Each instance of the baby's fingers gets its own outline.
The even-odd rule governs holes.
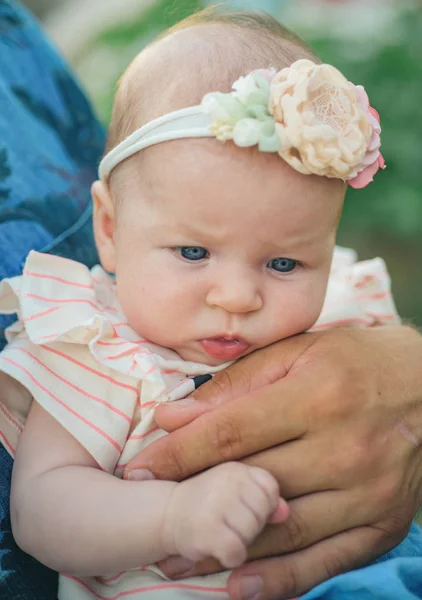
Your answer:
[[[271,474],[261,469],[255,467],[247,468],[246,477],[240,486],[237,497],[233,495],[232,501],[228,503],[224,510],[224,524],[231,528],[247,546],[255,539],[269,521],[275,523],[284,521],[288,515],[288,506],[286,502],[279,498],[278,484]]]
[[[280,498],[279,487],[275,478],[267,471],[257,467],[249,467],[250,483],[242,491],[242,499],[249,508],[256,513],[258,511],[260,515],[264,515],[264,524],[268,521],[274,523],[284,521],[288,515],[288,505],[286,501]]]
[[[216,559],[227,569],[232,569],[240,566],[247,560],[247,547],[238,532],[234,530],[226,523],[225,531],[219,535],[211,555]]]

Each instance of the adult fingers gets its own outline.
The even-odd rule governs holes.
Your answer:
[[[306,397],[305,389],[308,384],[305,379],[286,378],[275,384],[252,392],[242,397],[222,405],[219,409],[205,413],[183,427],[149,445],[127,465],[125,472],[125,479],[136,479],[135,471],[140,468],[150,470],[160,479],[180,481],[193,474],[225,461],[237,460],[267,448],[301,436],[306,426],[302,419],[303,408],[290,400],[298,395]],[[284,399],[285,410],[279,409]]]
[[[283,523],[269,526],[258,536],[248,550],[248,561],[295,552],[302,550],[325,539],[366,523],[367,514],[362,501],[362,494],[352,494],[341,491],[334,491],[315,494],[305,497],[292,500],[288,503],[289,509],[289,516]],[[162,563],[161,568],[167,576],[178,579],[184,577],[208,574],[221,570],[220,565],[215,561],[202,561],[186,572],[186,569],[180,570],[180,562],[170,559]]]
[[[176,402],[159,404],[155,411],[155,419],[159,427],[166,431],[171,432],[189,423],[203,414],[226,403],[272,383],[285,376],[298,356],[308,348],[314,338],[309,334],[303,334],[257,351],[238,361],[225,370],[218,373],[208,382],[202,385],[186,399]]]
[[[293,598],[306,592],[323,581],[341,573],[361,567],[396,545],[401,540],[390,534],[387,528],[382,525],[373,527],[361,527],[344,532],[310,547],[292,554],[249,563],[237,569],[231,574],[228,584],[228,592],[232,600],[281,600]]]
[[[380,479],[385,472],[396,473],[400,481],[400,472],[399,467],[402,456],[410,453],[404,444],[395,444],[391,452],[385,448],[385,444],[382,438],[383,430],[374,431],[363,423],[359,429],[355,424],[336,429],[338,424],[334,423],[331,430],[317,431],[314,435],[306,434],[302,437],[257,453],[242,460],[246,464],[259,467],[270,472],[279,483],[280,495],[288,499],[327,490],[352,488],[356,485],[360,485],[374,478],[374,471]]]

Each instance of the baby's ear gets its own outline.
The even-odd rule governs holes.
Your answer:
[[[93,223],[95,240],[101,263],[105,270],[111,273],[115,273],[115,219],[114,206],[108,186],[103,181],[95,181],[91,187],[91,191],[93,203]]]

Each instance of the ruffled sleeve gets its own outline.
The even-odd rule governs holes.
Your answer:
[[[29,256],[22,276],[3,281],[0,286],[0,312],[18,314],[18,320],[6,333],[9,343],[0,355],[0,370],[21,384],[30,394],[5,394],[0,409],[0,432],[11,452],[15,449],[33,398],[82,444],[104,470],[113,471],[127,439],[139,396],[139,387],[136,380],[95,359],[89,344],[114,335],[119,313],[112,299],[112,281],[104,271],[91,272],[81,264],[64,259],[32,252]],[[12,400],[19,397],[19,403]]]
[[[400,320],[391,293],[391,283],[384,261],[379,258],[358,262],[355,251],[345,248],[336,248],[334,256],[325,301],[320,317],[311,330],[319,330],[336,326],[343,326],[366,327],[380,325],[399,324]]]

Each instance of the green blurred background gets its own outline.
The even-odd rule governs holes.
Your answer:
[[[383,130],[382,149],[388,168],[378,175],[374,183],[360,191],[349,191],[338,239],[340,244],[355,248],[362,259],[380,255],[386,260],[392,278],[394,295],[402,318],[422,327],[422,1],[412,0],[228,0],[220,4],[236,7],[267,10],[300,35],[313,47],[324,61],[334,64],[352,81],[364,85],[369,93],[372,105],[380,111]],[[212,3],[203,0],[56,0],[28,0],[27,4],[39,14],[47,30],[74,67],[105,125],[109,119],[115,84],[120,74],[134,55],[160,31],[193,12]]]

